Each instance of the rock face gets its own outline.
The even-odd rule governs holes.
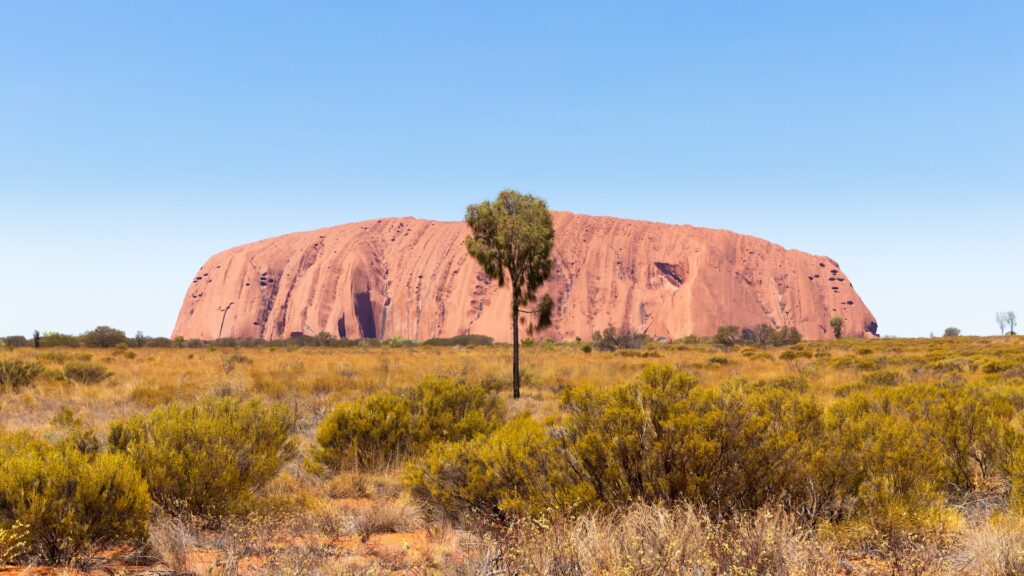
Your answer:
[[[404,338],[418,340],[471,333],[491,336],[500,341],[511,341],[510,308],[511,292],[488,279],[463,247],[468,230],[464,223],[395,218],[361,222],[272,238],[226,250],[209,258],[190,283],[172,335],[189,339],[244,338],[281,339],[297,334],[314,335],[323,331],[344,338]],[[543,289],[555,300],[554,326],[538,336],[559,339],[590,338],[593,332],[611,325],[645,332],[651,337],[711,336],[720,326],[795,326],[806,339],[831,338],[830,317],[838,315],[845,319],[844,335],[869,338],[877,333],[876,321],[836,262],[728,231],[554,212],[555,238],[553,274]]]

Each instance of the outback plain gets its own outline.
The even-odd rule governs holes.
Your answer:
[[[842,340],[776,345],[722,338],[656,342],[611,330],[586,343],[523,343],[522,398],[510,398],[510,346],[469,339],[428,344],[330,341],[269,344],[121,341],[112,348],[9,346],[0,352],[0,513],[15,520],[0,529],[0,563],[18,564],[4,573],[303,574],[1020,574],[1024,563],[1024,337]]]

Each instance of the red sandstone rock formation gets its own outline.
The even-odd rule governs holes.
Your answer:
[[[276,339],[327,332],[345,338],[404,338],[418,340],[471,333],[491,336],[500,341],[510,341],[510,291],[487,279],[463,247],[468,228],[463,223],[397,218],[367,221],[277,237],[229,249],[210,258],[190,283],[172,335],[211,340],[221,337]],[[588,338],[609,325],[643,331],[653,337],[678,338],[689,335],[711,336],[722,325],[750,327],[763,323],[796,327],[806,339],[831,338],[830,317],[843,316],[846,336],[874,336],[877,323],[837,263],[828,258],[786,249],[764,240],[720,230],[563,213],[553,214],[556,233],[553,274],[544,288],[555,301],[554,326],[540,336],[559,339]]]

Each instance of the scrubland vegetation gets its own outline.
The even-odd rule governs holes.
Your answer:
[[[651,342],[640,335],[610,331],[576,344],[524,343],[521,399],[511,400],[510,346],[357,345],[349,347],[284,347],[126,348],[15,347],[0,351],[0,564],[71,566],[80,570],[213,574],[346,574],[350,573],[529,574],[1024,574],[1024,337],[801,341],[787,333],[728,330],[712,341]]]

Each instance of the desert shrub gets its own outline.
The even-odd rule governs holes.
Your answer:
[[[728,347],[736,344],[739,342],[741,335],[741,331],[739,327],[730,325],[731,326],[723,326],[718,329],[713,339],[714,343],[719,345]]]
[[[0,360],[0,392],[9,391],[14,391],[32,384],[45,370],[43,366],[35,362],[26,362],[21,360],[13,359],[11,360]]]
[[[609,326],[602,331],[595,331],[592,337],[592,344],[597,350],[608,351],[623,349],[631,349],[642,348],[649,340],[646,334],[634,331],[625,327],[618,329],[612,326]]]
[[[111,352],[111,357],[122,357],[129,360],[137,358],[137,354],[132,350],[128,349],[126,344],[116,346],[118,347],[115,350]]]
[[[1021,361],[993,359],[986,362],[981,366],[981,372],[988,374],[994,374],[1004,372],[1021,364]]]
[[[903,376],[899,372],[892,370],[879,370],[881,371],[871,372],[863,376],[863,383],[868,386],[885,386],[889,387],[899,385],[903,380]]]
[[[77,336],[55,332],[46,332],[40,339],[40,347],[77,347],[81,345],[81,338]]]
[[[856,393],[831,405],[825,416],[824,441],[815,457],[814,467],[820,488],[829,500],[830,514],[837,519],[856,518],[867,521],[872,529],[884,534],[914,530],[929,524],[936,510],[942,503],[942,495],[936,481],[942,471],[942,455],[939,447],[922,427],[897,406],[891,395]]]
[[[63,373],[68,380],[79,384],[96,384],[112,376],[112,373],[104,367],[99,365],[82,362],[73,362],[65,365]]]
[[[793,348],[782,352],[779,357],[780,359],[788,361],[791,360],[795,360],[799,358],[804,358],[809,359],[813,357],[812,351],[804,349],[799,349]]]
[[[65,562],[86,551],[108,546],[140,543],[146,537],[146,525],[150,504],[145,483],[138,472],[124,456],[112,454],[88,454],[80,452],[67,445],[52,445],[25,436],[0,436],[0,526],[16,522],[26,527],[27,554],[37,557],[45,563]]]
[[[607,390],[574,386],[563,395],[563,408],[568,414],[564,433],[572,465],[592,485],[598,498],[606,502],[687,500],[723,508],[754,508],[781,494],[798,495],[805,491],[810,472],[809,460],[820,433],[820,411],[810,399],[784,383],[732,381],[714,387],[696,388],[694,379],[665,366],[646,368],[633,383]]]
[[[152,498],[168,512],[177,515],[187,513],[214,520],[223,516],[244,512],[250,504],[256,492],[270,481],[294,454],[295,448],[291,433],[294,418],[288,409],[279,404],[267,405],[257,400],[243,401],[232,398],[221,398],[190,404],[173,403],[156,409],[145,416],[137,416],[113,425],[108,439],[112,449],[131,458],[147,480]]]
[[[505,406],[497,395],[480,384],[435,376],[424,378],[416,387],[397,392],[383,391],[372,394],[362,399],[338,404],[321,423],[317,431],[318,449],[313,453],[316,461],[333,469],[350,467],[361,468],[378,468],[396,461],[414,450],[421,449],[436,441],[457,441],[493,431],[504,418]]]
[[[881,369],[882,363],[879,359],[875,358],[866,357],[862,355],[844,355],[832,359],[830,363],[832,367],[839,369],[855,369],[863,371],[872,371]]]
[[[51,421],[52,425],[59,431],[60,435],[58,443],[74,449],[82,453],[94,454],[100,452],[100,442],[92,429],[85,426],[83,422],[75,416],[71,409],[63,406]]]
[[[415,496],[453,516],[472,511],[488,514],[504,520],[519,516],[542,516],[558,511],[570,510],[590,500],[593,495],[588,484],[575,482],[558,442],[548,434],[544,426],[527,416],[520,416],[508,422],[491,434],[457,442],[434,443],[425,455],[407,465],[405,475],[407,485]]]
[[[494,344],[494,339],[488,336],[469,334],[446,338],[432,338],[423,342],[424,345],[433,346],[486,346]]]
[[[224,373],[229,374],[233,372],[238,365],[252,365],[252,360],[243,354],[233,353],[224,356],[222,360],[222,369]]]
[[[1014,449],[1021,444],[1021,436],[1014,424],[1016,412],[1009,398],[999,392],[977,385],[924,386],[905,391],[900,396],[910,419],[916,422],[937,445],[942,456],[941,482],[952,492],[963,493],[984,487],[987,482],[1003,470]]]
[[[1005,466],[1007,477],[1011,486],[1010,501],[1012,506],[1019,513],[1024,513],[1024,443],[1018,441],[1018,445],[1011,450],[1007,457]]]
[[[622,349],[617,352],[618,356],[633,358],[660,358],[661,354],[655,350]]]
[[[122,344],[127,344],[127,338],[124,331],[107,326],[100,326],[82,335],[81,339],[83,346],[98,348],[112,348]]]
[[[0,338],[0,341],[2,341],[3,345],[9,348],[13,348],[28,347],[30,343],[26,337],[19,335],[7,336],[9,337]]]
[[[334,469],[351,468],[380,468],[407,451],[411,440],[409,433],[413,407],[409,399],[389,391],[375,392],[360,400],[338,403],[319,425],[316,435],[319,446],[314,453],[316,462]]]
[[[954,327],[949,327],[944,330],[943,337],[957,337],[961,335],[961,329]]]
[[[476,435],[489,433],[497,428],[503,421],[506,408],[502,400],[495,394],[487,392],[481,384],[437,376],[427,376],[409,392],[414,408],[410,434],[418,445],[435,441],[455,441],[471,438]]]
[[[740,338],[740,342],[762,346],[785,346],[799,343],[802,339],[802,335],[793,327],[786,326],[777,329],[767,324],[761,324],[753,328],[745,328],[741,331]]]
[[[958,360],[949,360],[942,359],[932,361],[927,364],[927,368],[935,372],[944,373],[961,373],[965,371],[965,362]]]
[[[168,338],[164,337],[154,337],[146,340],[144,346],[148,348],[169,348],[173,346],[173,341]]]

